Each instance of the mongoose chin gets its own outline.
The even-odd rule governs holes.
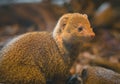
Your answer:
[[[75,13],[70,13],[62,16],[59,20],[52,34],[47,32],[32,32],[21,35],[15,38],[4,47],[0,52],[0,81],[1,83],[10,84],[46,84],[47,79],[48,80],[52,80],[55,84],[59,84],[56,82],[57,80],[62,81],[65,82],[60,84],[64,84],[66,82],[63,80],[65,80],[69,74],[69,70],[74,59],[78,56],[80,47],[80,44],[84,42],[88,39],[95,36],[94,32],[93,32],[89,22],[87,18],[87,15],[83,14]]]

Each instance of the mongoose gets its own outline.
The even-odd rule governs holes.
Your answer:
[[[74,59],[78,56],[80,47],[80,45],[95,36],[95,34],[92,29],[86,14],[73,13],[70,13],[63,15],[59,20],[55,28],[52,33],[46,32],[32,32],[21,35],[15,38],[11,41],[1,50],[0,55],[0,81],[1,83],[10,84],[46,84],[46,80],[52,80],[54,83],[55,84],[55,81],[58,79],[63,81],[66,79],[69,74],[69,68],[70,70],[71,65],[74,61]]]
[[[69,79],[67,84],[120,84],[120,74],[117,73],[113,71],[102,67],[94,66],[89,66],[85,67],[79,67],[79,68],[73,76]]]

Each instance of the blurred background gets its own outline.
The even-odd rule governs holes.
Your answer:
[[[49,31],[49,32],[53,30],[58,19],[64,14],[70,12],[70,13],[77,12],[84,14],[87,14],[90,21],[92,27],[93,27],[95,34],[96,32],[96,38],[95,36],[94,40],[89,43],[86,43],[82,49],[81,47],[81,55],[93,55],[100,56],[114,62],[120,62],[120,0],[0,0],[0,49],[8,42],[14,37],[26,32],[37,31]]]

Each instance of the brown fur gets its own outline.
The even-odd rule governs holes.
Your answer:
[[[33,32],[24,34],[18,37],[17,37],[10,42],[1,50],[0,57],[0,82],[2,82],[6,84],[45,84],[48,79],[55,81],[58,79],[61,81],[64,81],[67,77],[69,73],[69,70],[74,59],[78,56],[79,52],[80,44],[86,40],[86,39],[90,38],[95,35],[91,28],[90,29],[90,24],[88,20],[86,15],[84,15],[77,13],[66,14],[61,17],[56,26],[53,32],[54,33],[40,32]],[[78,31],[78,28],[82,26],[84,28],[80,31]]]
[[[88,68],[84,69],[82,73],[83,81],[84,84],[120,84],[120,74],[117,73],[111,70],[100,67],[89,67],[91,66],[87,67]]]
[[[78,63],[74,64],[74,66],[70,69],[72,70],[70,70],[73,76],[71,77],[75,77],[78,79],[74,82],[81,82],[79,83],[71,83],[74,84],[120,84],[120,74],[113,71],[112,70],[101,67],[93,66],[84,66],[80,64],[76,64]],[[70,81],[72,82],[74,80],[70,80],[67,82],[71,82]]]

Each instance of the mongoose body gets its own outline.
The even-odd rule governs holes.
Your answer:
[[[53,79],[50,77],[56,76],[54,75],[59,74],[64,73],[64,75],[66,74],[65,72],[68,68],[62,57],[58,51],[58,48],[50,33],[44,32],[31,32],[33,33],[28,33],[20,36],[14,39],[16,41],[13,41],[6,45],[6,47],[4,47],[1,55],[4,57],[1,57],[0,62],[0,79],[1,81],[1,78],[3,83],[7,81],[9,82],[7,83],[16,83],[19,81],[25,81],[25,84],[31,79],[32,80],[28,83],[32,83],[32,82],[36,84],[37,83],[45,84],[45,82],[46,78],[51,79]],[[33,81],[36,80],[35,82]],[[7,51],[6,49],[7,47]],[[60,75],[56,75],[58,76]],[[41,43],[42,42],[44,43]],[[67,58],[66,59],[67,61]]]
[[[11,84],[46,84],[46,80],[53,80],[54,82],[58,79],[62,81],[64,81],[67,77],[69,73],[69,70],[74,59],[78,56],[80,47],[81,44],[95,35],[90,26],[90,24],[88,20],[86,15],[84,15],[77,13],[73,13],[69,14],[66,14],[61,17],[58,22],[53,32],[54,33],[42,32],[33,32],[24,34],[17,37],[10,42],[1,50],[0,55],[0,83]]]

